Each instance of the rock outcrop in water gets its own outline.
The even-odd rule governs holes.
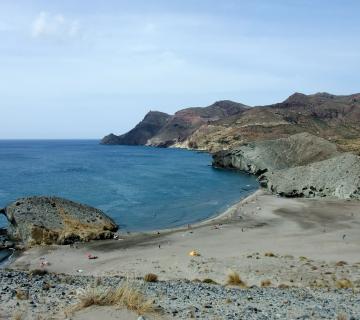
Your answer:
[[[323,139],[307,133],[301,133],[286,138],[253,142],[230,151],[222,151],[213,155],[213,165],[218,167],[233,168],[258,175],[261,186],[276,194],[289,197],[331,197],[343,199],[355,198],[360,200],[360,157],[350,153],[339,153],[335,145]]]
[[[22,242],[27,246],[42,244],[68,244],[77,241],[87,241],[95,239],[103,239],[112,237],[114,232],[117,230],[117,226],[111,218],[98,209],[64,199],[56,197],[35,196],[35,197],[22,198],[12,203],[2,210],[9,222],[8,235],[14,240]]]

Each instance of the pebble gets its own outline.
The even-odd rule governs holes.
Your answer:
[[[340,314],[346,314],[347,319],[360,320],[360,293],[349,290],[339,290],[296,288],[281,289],[277,288],[263,288],[255,287],[248,289],[229,288],[222,286],[181,280],[173,281],[161,281],[154,283],[145,283],[140,280],[133,280],[144,292],[144,294],[154,300],[154,306],[163,311],[168,318],[181,319],[197,318],[202,319],[234,319],[261,320],[294,319],[304,320],[309,319],[335,319]],[[27,272],[7,270],[2,269],[0,273],[0,288],[1,304],[5,305],[10,317],[23,301],[16,299],[16,288],[29,288],[29,304],[32,315],[31,319],[48,314],[50,309],[58,312],[77,302],[76,293],[94,284],[94,277],[79,275],[74,276],[55,274],[47,274],[40,276],[30,276]],[[125,279],[118,276],[108,276],[100,278],[103,286],[114,287],[121,284]],[[137,320],[146,320],[145,316],[139,316]],[[47,284],[44,291],[44,282]]]

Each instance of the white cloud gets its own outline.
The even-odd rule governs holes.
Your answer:
[[[79,22],[76,20],[71,20],[67,19],[61,14],[57,14],[53,15],[47,12],[41,12],[32,23],[32,37],[37,38],[46,36],[50,36],[60,38],[69,38],[74,37],[79,34],[80,26]]]

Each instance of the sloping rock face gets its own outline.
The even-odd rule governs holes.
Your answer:
[[[230,151],[221,151],[213,155],[213,165],[217,167],[234,168],[258,175],[270,170],[278,170],[298,166],[305,165],[330,158],[339,154],[336,145],[326,140],[307,133],[300,133],[286,138],[253,142],[234,149]]]
[[[360,200],[360,157],[350,153],[345,153],[333,158],[318,162],[305,166],[300,166],[287,169],[267,172],[258,178],[262,186],[267,188],[273,192],[282,196],[291,197],[330,197],[344,199],[355,199]]]
[[[118,136],[111,134],[103,138],[101,142],[103,144],[147,145],[162,147],[167,147],[183,141],[197,129],[204,124],[213,122],[224,118],[228,118],[243,112],[249,108],[245,105],[227,100],[215,102],[214,104],[204,108],[188,108],[178,111],[172,116],[159,112],[150,112],[145,117],[136,127],[124,135]]]
[[[118,229],[114,221],[100,210],[64,199],[56,197],[50,197],[40,196],[36,197],[21,198],[7,206],[3,211],[9,222],[8,235],[14,240],[23,242],[27,246],[46,244],[68,244],[77,241],[87,241],[95,239],[103,239],[112,237],[114,232]]]
[[[156,111],[150,111],[138,125],[127,133],[119,136],[112,134],[107,135],[101,140],[101,144],[120,145],[143,145],[147,144],[148,140],[159,132],[161,128],[165,125],[167,121],[171,116],[165,113]]]
[[[235,116],[224,118],[215,122],[203,124],[183,142],[183,146],[209,151],[213,153],[222,150],[230,150],[249,142],[282,138],[302,132],[307,132],[334,142],[341,150],[355,152],[360,154],[360,93],[346,96],[338,96],[325,93],[319,93],[311,95],[306,95],[299,93],[295,93],[283,102],[271,105],[253,107]]]

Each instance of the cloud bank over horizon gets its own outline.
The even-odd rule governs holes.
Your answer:
[[[283,100],[295,91],[307,93],[326,91],[336,94],[348,94],[360,91],[360,44],[357,40],[360,33],[360,24],[357,14],[360,8],[360,3],[354,0],[316,1],[302,0],[290,2],[284,0],[224,1],[151,1],[85,1],[5,0],[0,3],[0,82],[1,112],[5,120],[0,128],[0,138],[99,138],[108,132],[121,133],[134,126],[151,109],[172,113],[181,108],[191,106],[206,106],[217,100],[229,99],[251,105],[269,104]]]

